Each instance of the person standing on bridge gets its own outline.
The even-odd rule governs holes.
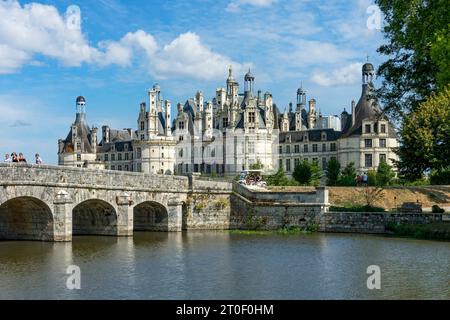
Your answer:
[[[23,154],[24,153],[19,153],[19,159],[18,159],[20,163],[27,163],[26,159]]]
[[[37,165],[41,165],[43,162],[39,154],[35,154],[35,162]]]
[[[11,163],[12,161],[12,160],[9,155],[10,154],[5,154],[4,164],[5,163]]]
[[[14,163],[18,163],[19,161],[17,154],[14,152],[11,154],[12,162]]]

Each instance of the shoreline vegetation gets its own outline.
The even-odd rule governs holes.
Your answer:
[[[386,226],[386,233],[383,235],[399,238],[417,239],[424,240],[450,241],[450,223],[437,223],[425,225],[425,224],[410,225],[396,224],[391,223]],[[308,235],[319,233],[318,226],[313,225],[305,228],[295,227],[290,227],[273,230],[229,230],[229,233],[233,235],[258,236],[263,236],[278,235],[285,236]]]

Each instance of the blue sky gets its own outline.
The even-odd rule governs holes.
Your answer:
[[[309,98],[315,98],[319,109],[325,114],[339,114],[345,106],[349,110],[352,99],[358,100],[360,93],[360,69],[369,54],[371,63],[378,65],[382,60],[375,51],[383,40],[380,30],[369,30],[366,23],[370,15],[366,10],[373,4],[371,0],[335,1],[307,0],[193,0],[185,1],[163,0],[142,1],[134,0],[70,0],[33,2],[12,0],[0,0],[0,143],[0,152],[24,152],[31,161],[35,152],[40,152],[47,163],[57,163],[57,140],[66,136],[75,116],[75,98],[80,94],[87,98],[88,123],[100,127],[105,124],[118,128],[135,127],[140,102],[145,101],[147,89],[157,82],[161,85],[164,98],[172,100],[174,115],[177,102],[183,102],[201,89],[209,100],[214,96],[216,88],[225,86],[228,65],[232,64],[241,85],[243,75],[250,67],[256,78],[256,88],[271,92],[279,109],[283,111],[290,101],[295,102],[297,89],[302,82]]]

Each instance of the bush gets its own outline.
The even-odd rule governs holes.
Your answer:
[[[328,161],[326,169],[327,185],[330,186],[336,186],[339,180],[341,172],[341,165],[337,159],[335,158],[331,158],[329,162]]]
[[[282,167],[273,175],[268,176],[266,179],[265,179],[269,187],[270,186],[288,186],[292,185],[292,181],[286,175]]]
[[[354,162],[350,162],[342,171],[341,176],[338,181],[337,185],[342,186],[355,186],[356,184],[355,177],[356,179],[356,170],[354,166]]]
[[[363,212],[361,213],[368,212],[385,212],[385,209],[380,207],[364,206],[347,206],[343,207],[331,206],[330,208],[330,212]]]
[[[441,208],[437,205],[433,205],[432,208],[432,213],[438,213],[436,214],[445,213],[445,210]]]
[[[439,170],[437,171],[433,171],[430,178],[430,181],[432,185],[450,185],[450,168],[446,168],[446,169]]]
[[[368,185],[371,186],[376,186],[378,185],[377,172],[373,170],[371,170],[367,172],[368,180]]]
[[[378,186],[386,186],[390,185],[395,176],[395,174],[393,171],[391,166],[389,165],[384,161],[382,161],[379,166],[376,175],[376,181]]]
[[[311,163],[305,160],[298,164],[295,168],[293,174],[294,179],[301,185],[306,185],[310,186],[311,185],[315,186],[319,185],[322,174],[317,161]]]

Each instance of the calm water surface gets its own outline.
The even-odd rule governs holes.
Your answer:
[[[358,235],[338,235],[322,234],[291,236],[257,236],[237,235],[226,232],[192,232],[180,234],[150,233],[136,233],[134,238],[76,237],[72,243],[0,242],[0,299],[356,299],[450,299],[450,243]],[[366,285],[367,277],[366,270],[369,265],[379,265],[382,273],[382,290],[369,291]],[[71,265],[78,265],[81,269],[81,290],[73,291],[66,289],[66,268]]]

